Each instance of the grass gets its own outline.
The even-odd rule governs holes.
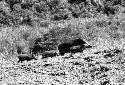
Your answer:
[[[124,27],[125,29],[124,18],[124,13],[119,15],[108,17],[104,15],[100,15],[99,17],[87,18],[88,17],[82,18],[76,18],[75,20],[67,8],[71,5],[64,2],[64,9],[59,9],[59,13],[70,15],[70,19],[66,20],[52,21],[54,13],[51,17],[51,12],[57,11],[55,9],[52,11],[45,11],[49,14],[41,16],[39,8],[36,13],[34,10],[27,9],[31,7],[26,7],[26,10],[21,8],[17,9],[13,12],[21,11],[25,15],[17,15],[17,22],[16,19],[15,14],[11,15],[10,10],[6,10],[8,8],[5,4],[0,8],[6,11],[1,11],[6,14],[5,18],[7,23],[13,25],[11,26],[7,26],[1,25],[0,30],[0,67],[1,65],[0,72],[0,77],[2,81],[0,84],[2,85],[5,83],[11,85],[18,85],[23,84],[38,85],[42,84],[43,85],[77,85],[89,83],[88,85],[97,85],[102,84],[108,80],[108,78],[111,82],[120,83],[124,83],[124,75],[120,74],[123,72],[124,74],[124,54],[125,32]],[[41,45],[45,44],[46,48],[50,48],[55,51],[60,43],[64,42],[68,42],[73,39],[77,38],[79,37],[87,41],[87,42],[94,47],[91,49],[84,50],[83,53],[69,54],[62,56],[58,56],[42,59],[43,56],[40,55],[36,56],[38,60],[25,61],[22,63],[17,63],[18,59],[17,54],[18,46],[22,53],[29,54],[30,49],[28,48],[33,47],[35,39],[39,38],[43,39]],[[106,49],[109,53],[113,53],[113,49],[118,49],[123,51],[117,54],[115,52],[113,57],[109,57],[105,55],[107,54],[102,52]],[[18,24],[21,22],[20,18],[21,16],[23,20],[28,23],[26,19],[30,17],[31,21],[30,26],[22,24],[14,26],[13,23]],[[110,68],[110,71],[105,72],[100,70],[101,66],[106,68]],[[79,8],[74,8],[72,11],[80,12]],[[92,61],[86,61],[86,59],[91,58]],[[50,20],[43,20],[45,17]],[[84,17],[83,13],[79,16]],[[49,6],[55,3],[51,2]],[[94,53],[99,51],[98,55]],[[27,16],[27,15],[31,12],[31,15]],[[9,22],[12,18],[13,22]],[[62,12],[66,10],[66,13]],[[89,10],[88,13],[92,13]],[[7,16],[10,19],[6,19]],[[46,44],[52,44],[49,46]],[[61,6],[63,7],[63,2]],[[37,6],[40,8],[40,5]],[[108,77],[103,77],[106,76]],[[114,85],[116,84],[111,84]]]
[[[3,53],[6,52],[6,54],[11,55],[16,53],[16,46],[20,46],[25,49],[30,48],[28,47],[33,45],[34,38],[35,40],[37,37],[41,37],[44,38],[44,34],[48,33],[48,40],[50,41],[54,39],[56,39],[57,45],[61,42],[67,42],[67,40],[70,40],[77,37],[81,37],[86,40],[90,43],[95,42],[97,42],[99,37],[102,38],[108,38],[108,36],[109,36],[109,40],[110,39],[115,39],[113,38],[120,39],[120,38],[122,39],[122,34],[119,34],[121,37],[118,36],[114,28],[113,29],[109,29],[109,26],[107,25],[106,27],[106,20],[101,20],[101,19],[96,21],[93,18],[91,22],[85,21],[84,21],[83,25],[81,24],[77,28],[77,24],[71,24],[75,22],[70,22],[68,23],[67,21],[62,23],[63,27],[59,27],[61,22],[57,23],[59,22],[54,23],[49,22],[45,21],[41,22],[43,23],[42,26],[37,26],[37,25],[33,27],[28,26],[24,25],[17,27],[6,27],[2,28],[1,26],[1,33],[0,31],[1,39],[1,47],[0,51]],[[113,32],[109,33],[110,31],[109,30],[112,30],[115,31],[114,34]],[[77,23],[81,23],[80,19],[78,19]],[[100,25],[105,25],[103,26],[99,26],[99,22],[100,20]],[[106,30],[108,33],[109,35],[108,34],[107,36]],[[121,27],[117,29],[120,30]],[[52,23],[53,25],[53,27],[52,28]],[[44,24],[47,23],[46,25]],[[122,29],[121,31],[123,32]],[[115,36],[117,37],[112,37]],[[13,53],[11,52],[14,51]],[[122,23],[121,25],[123,25]],[[68,25],[65,25],[66,24]],[[103,30],[105,31],[102,31]],[[102,34],[104,35],[101,35]]]
[[[122,81],[122,83],[124,83],[123,78],[118,77],[122,74],[116,73],[119,71],[115,69],[116,67],[121,70],[120,71],[124,70],[124,66],[121,63],[123,63],[124,57],[124,53],[122,54],[114,54],[117,56],[109,57],[110,58],[104,57],[105,53],[94,54],[94,52],[96,52],[106,50],[109,52],[113,49],[123,49],[124,39],[120,39],[120,41],[112,40],[114,39],[107,38],[107,35],[101,35],[104,37],[96,36],[94,37],[97,38],[97,42],[90,38],[95,36],[92,36],[94,35],[89,36],[86,34],[91,40],[87,42],[91,44],[93,41],[94,48],[86,50],[82,53],[77,53],[73,55],[69,54],[67,54],[63,56],[57,56],[50,58],[51,57],[42,60],[42,56],[40,55],[36,56],[39,58],[37,58],[38,60],[25,61],[22,63],[16,63],[18,60],[16,56],[16,46],[21,46],[24,48],[32,45],[33,40],[40,36],[44,37],[42,36],[47,33],[49,34],[45,36],[50,36],[51,32],[54,36],[48,37],[48,40],[53,40],[50,38],[55,38],[59,39],[63,41],[66,35],[70,36],[72,38],[66,37],[70,39],[77,37],[77,33],[75,34],[76,31],[81,32],[81,33],[81,37],[84,38],[83,33],[85,29],[85,26],[79,28],[72,25],[67,25],[70,27],[65,26],[62,28],[55,25],[50,29],[43,27],[36,27],[21,26],[17,28],[11,27],[2,28],[0,33],[1,37],[0,45],[1,49],[0,50],[3,55],[0,56],[4,58],[1,63],[3,67],[1,72],[5,75],[1,75],[2,78],[5,78],[6,83],[9,84],[24,84],[22,83],[35,85],[36,84],[41,84],[46,85],[47,83],[52,84],[64,85],[64,84],[68,85],[77,84],[86,84],[87,82],[91,85],[91,84],[95,85],[95,81],[97,85],[99,85],[99,83],[103,83],[107,80],[104,80],[108,78],[111,82],[110,83],[112,84],[117,83],[121,83],[118,81]],[[106,72],[102,72],[98,70],[97,71],[93,68],[100,69],[102,68],[98,66],[103,66],[106,68],[110,68],[110,70]],[[86,29],[90,34],[89,30],[96,30],[100,31],[101,28],[97,28],[95,29],[91,27],[87,29]],[[88,58],[86,57],[91,57],[91,63],[85,60],[84,58]],[[117,75],[113,76],[114,82],[111,77],[110,77],[114,71]],[[99,35],[95,31],[91,32],[95,35]],[[10,61],[14,63],[8,63],[10,62],[6,60],[12,60]],[[105,73],[108,77],[103,77]],[[4,80],[1,84],[5,83]],[[113,63],[111,64],[107,63],[109,62]],[[119,66],[123,66],[120,69]],[[66,79],[66,78],[70,80],[70,82]],[[118,60],[122,61],[120,63]],[[9,68],[11,70],[6,70]],[[93,75],[97,73],[98,75]],[[75,29],[79,29],[80,30],[75,30]],[[2,62],[6,61],[3,64]],[[95,79],[93,81],[92,77],[93,78]],[[76,79],[74,82],[74,78]],[[103,30],[105,30],[104,27]],[[37,79],[34,78],[38,77],[37,78]],[[13,79],[16,78],[16,80]],[[78,64],[73,64],[76,63]],[[82,65],[84,66],[79,66]],[[86,76],[89,75],[91,76]],[[117,78],[119,79],[114,79]],[[98,80],[99,82],[96,81]]]

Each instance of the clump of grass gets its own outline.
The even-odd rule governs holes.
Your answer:
[[[97,21],[94,22],[98,29],[99,28],[104,28],[108,26],[109,24],[106,20],[102,20],[100,21],[101,20]]]
[[[1,38],[0,43],[0,52],[6,55],[5,57],[10,58],[10,57],[14,57],[15,55],[23,53],[24,54],[30,54],[30,46],[33,41],[33,39],[39,35],[39,36],[42,35],[43,32],[45,31],[43,30],[40,31],[44,31],[42,32],[37,31],[40,29],[35,29],[28,26],[20,26],[18,27],[9,27],[1,28],[0,35],[1,35],[0,38]],[[40,32],[39,33],[39,34],[36,33]]]
[[[40,23],[40,27],[48,27],[49,26],[49,22],[45,21],[44,21]]]

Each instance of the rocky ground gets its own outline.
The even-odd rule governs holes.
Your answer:
[[[112,49],[107,48],[104,46],[101,47],[101,43],[99,46],[100,47],[102,48],[102,51],[100,51],[95,47],[90,49],[86,49],[83,53],[77,53],[73,55],[69,53],[64,55],[65,56],[56,56],[52,58],[40,59],[43,56],[38,56],[39,58],[38,60],[26,61],[22,62],[24,63],[13,63],[8,61],[1,58],[0,63],[0,85],[124,85],[125,83],[125,79],[124,74],[125,76],[125,70],[124,66],[125,58],[124,46],[119,45],[119,47],[121,46],[122,48],[119,48],[122,50],[117,50],[117,47]],[[2,53],[1,56],[3,56]],[[112,57],[111,55],[112,53]]]
[[[125,41],[125,0],[0,0],[0,85],[125,85],[125,53],[124,49]],[[44,59],[42,55],[35,56],[36,60],[23,61],[18,63],[18,54],[25,54],[29,56],[33,54],[30,53],[30,48],[33,48],[35,40],[39,38],[41,39],[39,46],[41,52],[48,51],[57,50],[58,45],[72,40],[78,37],[82,38],[93,47],[86,49],[81,53],[76,53],[74,54],[68,53],[63,56],[58,55],[53,57],[44,57]]]

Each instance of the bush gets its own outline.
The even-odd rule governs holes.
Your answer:
[[[109,26],[107,29],[106,29],[108,34],[111,39],[116,40],[120,40],[122,38],[122,34],[118,31],[120,31],[120,28],[114,25]]]
[[[42,21],[44,22],[40,22],[40,27],[48,27],[49,26],[49,22],[47,21]]]
[[[68,0],[72,2],[73,3],[68,3],[70,4],[69,11],[71,11],[71,15],[72,14],[74,18],[79,18],[77,17],[83,18],[87,17],[88,18],[94,17],[98,17],[99,14],[103,14],[107,16],[113,15],[117,15],[115,14],[119,13],[119,6],[121,6],[119,3],[123,3],[122,2],[118,0],[119,1],[115,0],[117,1],[101,1],[101,3],[97,1],[92,0],[88,1],[90,0],[87,1],[87,0],[80,1],[82,2],[77,3],[77,1]],[[117,5],[116,2],[118,2],[118,3]],[[86,12],[86,16],[85,14]],[[90,16],[87,16],[88,15]]]
[[[28,9],[28,10],[32,9],[33,5],[32,3],[22,3],[21,6],[21,8],[25,10]]]
[[[109,33],[109,35],[111,39],[119,41],[122,37],[123,36],[119,33]]]
[[[104,20],[99,21],[101,20],[97,21],[94,22],[98,29],[99,28],[104,28],[108,26],[109,24],[110,23]]]
[[[35,4],[34,7],[35,11],[39,13],[41,13],[46,12],[50,10],[49,6],[44,2],[40,2],[39,4]]]
[[[120,26],[119,26],[121,31],[125,33],[125,23],[121,23]]]
[[[112,32],[118,32],[119,31],[119,27],[115,26],[109,26],[109,31]]]
[[[123,1],[124,0],[104,0],[104,2],[105,4],[110,3],[112,4],[110,5],[122,5]]]
[[[85,28],[87,29],[84,30],[84,34],[83,35],[85,36],[83,36],[85,40],[90,41],[96,41],[97,38],[98,40],[98,36],[101,35],[101,34],[98,28],[96,28],[95,24],[92,20],[91,22],[86,23]]]
[[[34,23],[38,23],[42,20],[50,20],[54,21],[67,20],[73,18],[85,18],[98,17],[99,14],[103,14],[108,16],[111,15],[117,15],[115,14],[119,13],[119,7],[118,7],[120,3],[124,3],[120,0],[108,0],[108,3],[107,1],[102,1],[101,4],[93,0],[69,0],[65,1],[59,0],[45,0],[39,1],[29,0],[31,1],[25,0],[26,1],[18,0],[5,0],[5,2],[3,1],[0,2],[3,4],[4,4],[1,8],[0,13],[1,11],[5,12],[0,15],[1,20],[0,22],[1,26],[6,25],[12,26],[27,25],[32,26],[36,24]],[[9,9],[9,11],[4,10],[6,9]],[[110,3],[112,4],[109,4],[109,1]],[[9,5],[8,7],[6,6]]]
[[[54,15],[52,18],[53,21],[66,20],[70,17],[67,15],[62,15],[56,14],[58,15]]]
[[[73,4],[78,4],[84,2],[86,2],[86,0],[68,0],[68,3]]]
[[[5,2],[9,5],[11,10],[13,10],[13,7],[14,5],[19,3],[20,5],[22,1],[23,0],[5,0]]]
[[[105,6],[103,9],[103,13],[107,15],[108,16],[112,14],[113,15],[117,14],[115,13],[115,9],[111,7]]]

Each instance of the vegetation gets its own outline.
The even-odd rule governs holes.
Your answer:
[[[12,55],[16,53],[19,54],[31,54],[31,49],[33,48],[35,40],[38,38],[41,38],[41,41],[40,46],[44,47],[44,51],[45,49],[52,50],[56,50],[58,45],[63,42],[68,42],[73,39],[77,38],[81,38],[86,40],[90,42],[93,41],[97,41],[99,36],[100,37],[105,36],[105,37],[109,36],[112,39],[117,41],[125,37],[124,28],[124,23],[122,20],[117,21],[114,17],[122,13],[124,16],[124,1],[122,0],[102,0],[104,1],[96,0],[1,0],[0,3],[1,7],[0,8],[0,24],[1,30],[0,35],[1,33],[1,37],[0,44],[1,42],[0,48],[1,46],[0,52],[8,55]],[[109,17],[109,21],[105,20],[100,20],[92,21],[88,22],[87,20],[85,25],[81,27],[76,27],[75,25],[71,25],[70,22],[67,26],[61,27],[55,25],[57,22],[57,24],[64,21],[63,20],[67,21],[63,23],[68,23],[68,20],[72,20],[77,18],[84,19],[98,18],[101,14],[102,15]],[[52,25],[54,22],[54,26],[52,26]]]
[[[86,18],[98,17],[98,15],[103,14],[108,16],[117,14],[120,11],[119,6],[122,7],[124,7],[124,1],[122,0],[112,0],[107,1],[105,0],[100,2],[93,0],[73,0],[24,0],[26,1],[20,0],[1,0],[0,3],[2,5],[0,8],[0,14],[1,19],[0,24],[3,25],[15,26],[25,24],[31,26],[34,24],[32,23],[36,23],[39,21],[48,20],[57,21],[70,19],[75,18]]]
[[[112,81],[120,84],[118,85],[124,85],[124,80],[125,58],[124,46],[125,42],[125,0],[0,0],[0,66],[1,64],[0,72],[1,84],[5,83],[9,85],[21,84],[38,85],[40,84],[44,85],[48,84],[57,85],[55,84],[62,85],[79,85],[77,84],[84,85],[88,84],[95,85],[104,85],[108,84],[114,85],[116,84],[112,84]],[[74,46],[69,49],[69,50],[65,49],[69,54],[64,55],[65,56],[61,56],[56,52],[60,50],[56,48],[62,44],[62,49],[71,41],[78,38],[82,39],[90,44],[84,51],[80,48],[84,45]],[[10,60],[16,63],[11,63],[5,60]],[[69,51],[70,49],[72,53],[70,55]],[[19,60],[15,61],[16,57]],[[76,51],[80,52],[82,53],[76,53]],[[47,81],[51,79],[53,81]],[[62,43],[65,44],[63,47]],[[61,50],[63,54],[63,50]],[[33,51],[35,55],[34,57]]]

